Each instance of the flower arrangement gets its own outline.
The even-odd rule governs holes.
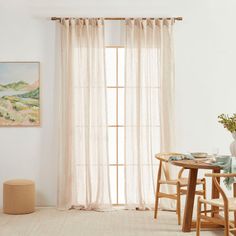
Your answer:
[[[231,116],[230,116],[226,114],[222,114],[218,116],[218,122],[222,124],[223,124],[224,128],[225,128],[232,133],[235,132],[236,132],[236,113],[235,113]]]

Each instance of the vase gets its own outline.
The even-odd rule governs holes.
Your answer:
[[[236,131],[232,133],[232,135],[234,139],[235,140],[231,143],[230,147],[230,151],[232,156],[236,157]]]

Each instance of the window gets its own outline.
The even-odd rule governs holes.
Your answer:
[[[111,196],[113,205],[123,205],[125,202],[125,162],[124,158],[125,150],[125,139],[124,134],[125,124],[124,120],[125,118],[125,96],[124,92],[125,78],[125,51],[124,47],[116,47],[106,47],[105,54],[106,52],[106,70],[107,92],[107,110],[108,118],[109,160],[110,178]],[[159,110],[158,106],[152,114],[153,115],[152,136],[152,152],[157,154],[160,150],[160,135]],[[151,99],[158,99],[159,86],[152,88],[152,92]],[[154,158],[153,162],[154,168],[156,171],[157,169],[158,162]]]
[[[112,204],[117,205],[124,204],[125,200],[124,195],[124,56],[124,47],[106,47],[106,67],[107,89],[107,98],[108,120],[108,127],[109,149],[109,158],[110,178],[111,190]]]

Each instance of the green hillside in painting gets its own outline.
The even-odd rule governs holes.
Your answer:
[[[23,81],[18,81],[20,82],[16,82],[4,85],[0,85],[0,95],[2,95],[0,98],[0,121],[1,125],[28,125],[26,126],[35,125],[39,125],[40,121],[40,104],[39,100],[40,96],[39,81],[34,82],[33,84],[29,84]]]
[[[24,98],[28,98],[39,99],[39,88],[38,88],[34,90],[24,94],[18,95],[16,96],[19,97]]]
[[[18,81],[20,82],[16,82],[5,85],[1,85],[0,83],[0,91],[9,90],[14,90],[18,91],[19,90],[24,90],[28,85],[29,87],[29,84],[23,81]]]

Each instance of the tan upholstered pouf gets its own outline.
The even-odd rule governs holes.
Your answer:
[[[4,182],[3,187],[3,212],[9,214],[25,214],[34,212],[35,208],[35,185],[33,181],[29,180],[24,180],[18,179],[20,180],[11,180]]]

